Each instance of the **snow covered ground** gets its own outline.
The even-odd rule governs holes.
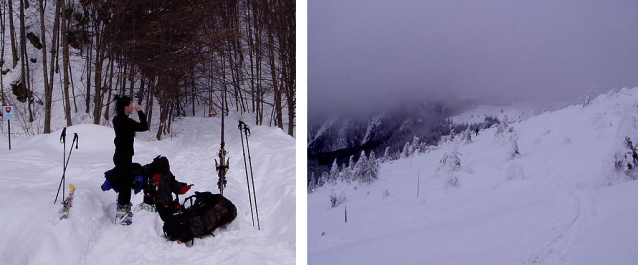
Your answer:
[[[114,222],[116,194],[112,191],[103,192],[100,187],[104,179],[103,173],[112,167],[113,143],[114,134],[112,128],[94,125],[77,125],[67,128],[67,156],[73,133],[79,134],[79,149],[73,150],[66,174],[67,184],[73,183],[76,187],[73,206],[68,219],[59,220],[58,213],[61,203],[53,204],[62,172],[63,146],[59,141],[61,131],[25,138],[12,138],[12,151],[9,151],[6,133],[0,140],[0,187],[0,264],[295,264],[295,223],[295,140],[280,129],[251,125],[250,144],[261,227],[259,232],[252,224],[240,138],[236,120],[227,120],[225,132],[230,168],[225,196],[238,207],[238,216],[229,226],[215,230],[216,237],[210,236],[195,240],[193,248],[163,238],[162,222],[157,214],[141,210],[135,214],[132,225],[128,227],[116,226]],[[196,185],[182,199],[199,191],[218,193],[214,160],[217,156],[220,136],[220,118],[180,118],[173,126],[174,138],[161,141],[150,141],[153,137],[151,133],[138,133],[133,161],[145,165],[158,155],[165,155],[171,163],[171,170],[178,180]],[[142,192],[132,198],[134,206],[142,202]]]
[[[513,159],[509,158],[510,145],[507,137],[495,137],[496,128],[484,130],[468,144],[458,142],[440,146],[438,150],[404,159],[382,164],[378,180],[370,185],[341,184],[324,186],[308,196],[308,264],[508,264],[638,264],[638,181],[624,181],[613,169],[613,156],[625,137],[638,138],[637,115],[638,87],[599,96],[590,106],[575,105],[555,112],[549,112],[512,124],[518,136],[518,145],[521,155]],[[440,170],[439,160],[456,144],[460,155],[459,187],[446,187],[447,176],[444,170]],[[331,209],[330,194],[345,195],[346,203]],[[347,223],[343,221],[347,206]]]

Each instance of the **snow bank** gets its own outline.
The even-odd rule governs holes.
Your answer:
[[[79,149],[73,149],[66,174],[68,184],[73,183],[76,187],[73,206],[68,219],[59,220],[58,213],[61,203],[53,204],[62,172],[63,146],[60,142],[61,129],[48,135],[12,139],[12,151],[8,150],[7,138],[0,141],[0,197],[2,214],[0,220],[0,264],[295,264],[295,139],[278,129],[252,125],[250,144],[261,228],[253,227],[246,188],[246,179],[237,121],[227,120],[225,134],[230,166],[225,194],[238,208],[238,216],[229,226],[215,231],[215,235],[197,239],[191,248],[166,240],[163,236],[161,221],[156,213],[141,211],[135,213],[133,224],[127,228],[114,225],[116,194],[112,191],[104,192],[99,188],[104,179],[103,172],[113,167],[112,159],[114,134],[112,128],[94,125],[77,125],[67,128],[66,149],[68,157],[74,132],[79,135]],[[145,142],[143,133],[136,141],[134,163],[147,164],[157,155],[167,156],[171,163],[171,169],[179,180],[196,185],[186,195],[191,195],[196,191],[218,192],[216,185],[215,159],[219,149],[220,129],[220,118],[183,118],[173,124],[178,132],[171,140]],[[142,203],[141,193],[132,198],[133,205]]]

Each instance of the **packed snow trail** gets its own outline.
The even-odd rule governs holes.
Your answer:
[[[517,264],[608,264],[629,265],[638,262],[638,254],[633,247],[638,244],[638,181],[623,181],[614,170],[613,156],[625,137],[638,138],[637,114],[638,87],[602,95],[586,107],[576,105],[551,113],[545,113],[511,125],[518,134],[518,145],[521,155],[513,159],[509,158],[510,145],[506,137],[495,137],[496,129],[483,130],[467,144],[456,141],[460,154],[459,187],[450,188],[445,186],[447,175],[440,167],[440,160],[453,146],[447,142],[430,152],[382,164],[378,180],[372,184],[326,185],[308,196],[308,264]],[[330,194],[346,195],[346,203],[335,208],[330,207]],[[420,174],[420,195],[417,199],[417,174]],[[347,205],[348,223],[344,223],[344,209]]]
[[[225,128],[226,148],[229,152],[230,168],[227,175],[228,183],[224,193],[238,208],[237,218],[225,228],[216,229],[214,235],[196,239],[193,248],[166,240],[163,235],[162,222],[157,213],[137,209],[131,226],[125,227],[114,225],[116,194],[112,191],[103,192],[99,187],[104,180],[103,172],[113,167],[113,129],[108,127],[92,125],[77,125],[67,128],[67,134],[79,133],[79,149],[73,150],[66,174],[66,185],[73,183],[76,187],[73,207],[68,218],[60,221],[58,211],[62,205],[53,203],[62,172],[62,145],[59,141],[60,131],[28,138],[12,138],[12,150],[0,149],[0,200],[4,201],[0,218],[0,264],[295,264],[295,140],[277,128],[251,125],[250,145],[262,231],[252,226],[240,138],[236,120],[227,119]],[[180,201],[198,191],[218,192],[215,165],[220,142],[220,118],[180,118],[173,126],[174,138],[161,141],[142,140],[152,138],[151,133],[137,133],[133,163],[149,164],[156,155],[164,155],[169,159],[172,171],[178,180],[195,186],[186,194],[180,197]],[[139,193],[131,198],[134,205],[141,203],[143,195]],[[7,139],[0,140],[0,147],[8,146]]]

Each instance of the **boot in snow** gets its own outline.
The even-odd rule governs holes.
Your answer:
[[[151,205],[146,203],[141,203],[140,205],[139,203],[140,209],[143,209],[150,212],[157,212],[156,207],[155,205]]]
[[[117,204],[117,208],[116,212],[115,223],[118,225],[128,225],[132,224],[132,220],[133,214],[131,210],[132,205],[133,204],[129,203],[126,205],[121,205]]]

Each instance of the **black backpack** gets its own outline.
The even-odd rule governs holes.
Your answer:
[[[194,237],[198,237],[212,233],[217,228],[233,221],[237,215],[237,210],[234,204],[229,200],[219,194],[213,194],[209,192],[195,192],[195,195],[186,198],[182,207],[184,209],[181,213],[174,215],[164,222],[163,230],[166,238],[172,241],[176,241],[185,242],[194,240]],[[190,200],[192,205],[188,208],[185,208],[186,203]],[[193,203],[193,197],[196,201]]]
[[[158,213],[163,221],[165,221],[181,210],[178,194],[181,189],[188,184],[177,181],[174,176],[170,171],[170,165],[168,159],[163,156],[158,156],[152,160],[153,162],[144,166],[145,171],[144,180],[144,203],[151,205],[155,205]],[[175,199],[172,195],[175,194]]]
[[[156,190],[157,188],[156,184],[153,179],[156,174],[160,174],[164,175],[170,172],[170,166],[169,162],[167,158],[163,156],[158,156],[154,158],[152,163],[148,164],[143,167],[144,175],[144,184],[143,188],[144,194],[144,203],[151,205],[155,205]]]

